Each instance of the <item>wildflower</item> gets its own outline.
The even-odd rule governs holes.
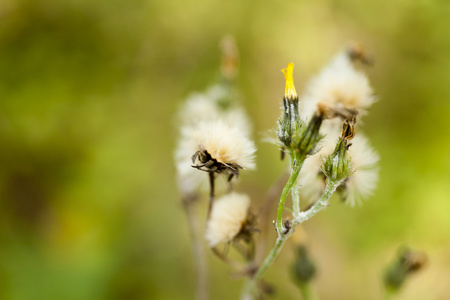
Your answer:
[[[238,175],[240,169],[252,169],[255,167],[254,158],[255,147],[253,142],[248,139],[238,128],[230,126],[222,121],[214,121],[212,122],[203,122],[198,124],[194,129],[193,135],[197,137],[198,144],[196,150],[193,154],[192,158],[193,166],[198,169],[203,171],[220,173],[226,169],[233,174]]]
[[[190,96],[180,110],[178,118],[181,122],[181,130],[180,135],[175,153],[175,158],[177,173],[178,184],[181,191],[185,194],[189,194],[199,188],[207,188],[208,178],[196,170],[191,166],[192,162],[192,155],[197,152],[202,141],[201,124],[207,122],[213,123],[219,120],[231,127],[236,128],[241,134],[238,136],[248,136],[251,130],[251,126],[245,113],[238,105],[232,103],[230,96],[230,91],[225,86],[217,84],[213,86],[203,93],[196,93]],[[227,186],[224,182],[219,182],[219,191]]]
[[[343,51],[334,58],[316,77],[311,80],[306,89],[305,93],[302,97],[301,112],[303,117],[308,118],[316,111],[318,103],[324,103],[336,109],[357,109],[363,116],[367,109],[372,105],[376,98],[365,74],[355,68],[352,62],[354,55],[352,51]]]
[[[285,76],[286,85],[285,90],[285,95],[283,99],[283,112],[278,121],[278,125],[277,134],[283,148],[293,149],[297,152],[305,156],[310,155],[316,152],[316,146],[321,137],[319,132],[323,119],[323,113],[317,112],[306,125],[300,117],[299,110],[299,100],[293,81],[293,70],[294,64],[290,63],[287,68],[282,70]]]
[[[213,206],[210,217],[207,223],[206,232],[206,238],[211,248],[216,246],[219,242],[229,242],[239,234],[245,223],[250,205],[250,198],[246,195],[232,192],[216,200]]]
[[[293,102],[298,100],[298,95],[297,95],[293,81],[293,69],[294,65],[293,63],[289,63],[287,68],[283,69],[282,70],[282,71],[285,76],[286,85],[285,90],[285,99],[286,99]]]

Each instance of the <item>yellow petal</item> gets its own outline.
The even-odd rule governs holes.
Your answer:
[[[289,63],[287,68],[281,70],[284,74],[286,82],[285,95],[286,98],[290,99],[297,98],[297,95],[293,81],[293,69],[294,65],[293,63]]]

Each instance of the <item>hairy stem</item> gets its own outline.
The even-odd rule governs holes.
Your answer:
[[[336,189],[341,183],[341,181],[338,182],[327,180],[325,190],[320,199],[316,204],[307,211],[300,213],[298,217],[294,218],[292,225],[292,229],[285,234],[279,232],[278,237],[273,248],[271,250],[252,279],[248,283],[244,291],[244,295],[243,299],[251,299],[257,284],[263,277],[268,268],[272,265],[273,262],[280,252],[287,240],[293,232],[296,226],[312,217],[322,209],[328,205],[328,201],[329,199]],[[294,174],[296,170],[294,169],[282,195],[282,198],[284,193],[288,186],[292,187],[292,180],[293,176],[297,177],[299,170],[297,171],[297,175]],[[280,203],[285,201],[280,198]],[[286,195],[289,191],[289,188],[286,193]]]
[[[294,227],[298,225],[299,224],[304,222],[312,217],[325,207],[329,206],[328,205],[328,201],[331,196],[335,191],[338,186],[343,182],[341,181],[336,182],[327,179],[326,183],[326,187],[324,192],[319,200],[308,210],[304,212],[300,212],[299,216],[294,218],[292,226]]]
[[[282,219],[283,214],[284,206],[287,196],[294,185],[296,185],[298,175],[302,167],[304,161],[306,157],[296,154],[298,155],[291,155],[292,159],[292,167],[291,174],[283,190],[281,195],[277,214],[276,225],[278,236],[282,236],[284,231]]]
[[[293,214],[294,218],[298,216],[300,213],[300,196],[299,196],[297,180],[296,180],[291,190],[293,206]],[[294,156],[291,151],[291,167],[293,170],[294,166],[294,162],[296,162],[295,154]],[[302,163],[303,165],[303,160]]]

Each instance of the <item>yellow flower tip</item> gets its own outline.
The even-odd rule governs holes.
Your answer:
[[[284,74],[286,82],[285,95],[286,98],[291,99],[297,98],[297,95],[293,81],[293,71],[294,65],[293,63],[289,63],[287,67],[287,68],[281,70]]]

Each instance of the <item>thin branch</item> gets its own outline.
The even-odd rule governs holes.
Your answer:
[[[289,238],[294,231],[295,226],[307,220],[313,216],[322,209],[327,206],[328,201],[331,196],[335,191],[338,186],[342,183],[341,181],[335,182],[327,179],[327,185],[323,194],[320,199],[312,208],[305,212],[301,213],[299,217],[294,219],[292,225],[292,229],[284,234],[279,232],[278,237],[273,248],[269,253],[264,261],[252,279],[250,279],[244,291],[242,299],[252,299],[252,296],[258,283],[262,278],[267,270],[272,264],[280,252],[288,238]],[[284,191],[285,191],[290,184],[292,187],[292,179],[294,175],[296,179],[296,176],[293,171]],[[280,203],[281,203],[283,199],[280,199]],[[285,193],[289,192],[289,190]]]
[[[207,220],[209,220],[211,212],[214,199],[215,191],[215,177],[214,172],[210,172],[208,173],[209,175],[210,191],[208,207],[207,214]]]

